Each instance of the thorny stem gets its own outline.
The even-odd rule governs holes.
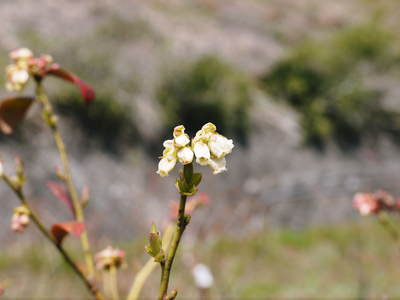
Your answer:
[[[29,211],[29,215],[32,220],[43,235],[55,246],[62,256],[67,263],[79,277],[84,283],[87,288],[94,297],[98,300],[106,300],[103,296],[97,289],[97,288],[84,274],[74,262],[67,252],[64,249],[53,237],[40,220],[40,219],[32,209],[25,195],[21,186],[17,186],[9,177],[3,174],[2,178],[6,183],[13,191],[17,196],[20,201]]]
[[[164,300],[167,296],[169,280],[173,262],[183,233],[188,223],[188,219],[185,215],[185,208],[186,204],[187,196],[181,194],[178,215],[178,220],[176,226],[174,235],[171,244],[171,246],[168,251],[164,264],[165,265],[161,264],[162,268],[161,281],[160,288],[160,292],[158,300]],[[184,166],[184,171],[188,168],[194,168],[191,164]]]
[[[37,99],[43,106],[43,115],[45,122],[50,128],[63,165],[63,178],[67,186],[73,204],[76,220],[80,222],[84,222],[84,216],[82,206],[79,199],[75,185],[72,179],[69,162],[65,146],[57,126],[57,118],[54,112],[51,104],[45,92],[41,79],[36,79],[36,95]],[[94,278],[94,267],[93,258],[90,250],[90,246],[86,228],[85,228],[80,238],[87,268],[89,278]]]

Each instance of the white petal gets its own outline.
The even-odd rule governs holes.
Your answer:
[[[171,157],[165,157],[161,159],[158,165],[158,169],[157,173],[161,176],[163,177],[168,176],[169,172],[173,169],[176,163],[176,159]]]
[[[220,158],[212,159],[210,159],[208,163],[209,165],[213,170],[213,174],[218,174],[222,172],[227,170],[226,167],[226,161],[224,157]]]
[[[208,145],[209,145],[212,154],[219,158],[223,157],[231,152],[234,146],[233,141],[219,134],[213,134],[210,138]]]
[[[174,147],[174,140],[166,140],[165,142],[164,140],[163,146],[168,149],[173,149]]]
[[[177,147],[184,147],[190,143],[190,141],[189,137],[185,134],[180,134],[182,135],[176,136],[174,140]]]
[[[14,60],[25,59],[27,59],[33,57],[33,55],[32,51],[26,48],[18,48],[20,49],[13,50],[10,54],[10,58]]]
[[[205,133],[215,133],[216,131],[216,126],[212,123],[208,122],[210,123],[208,123],[204,125],[203,126],[201,130],[202,131]]]
[[[192,150],[188,147],[184,147],[186,148],[181,149],[177,154],[179,162],[183,164],[184,165],[191,163],[193,160],[194,154]]]
[[[29,77],[29,73],[25,70],[16,70],[11,74],[11,78],[10,78],[12,83],[20,84],[24,84],[28,81]]]
[[[185,128],[183,125],[178,125],[180,126],[177,126],[174,128],[173,135],[175,139],[177,137],[184,134]]]
[[[201,165],[207,165],[210,158],[210,151],[208,147],[205,143],[201,142],[198,142],[194,143],[193,149],[197,159],[195,160]]]

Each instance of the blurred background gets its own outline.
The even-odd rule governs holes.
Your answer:
[[[214,284],[207,293],[211,299],[262,299],[268,297],[335,297],[358,298],[399,296],[399,256],[395,245],[374,220],[360,218],[352,206],[351,197],[358,191],[371,191],[381,188],[399,196],[400,78],[399,2],[394,0],[291,1],[287,0],[151,0],[145,1],[123,0],[49,1],[1,0],[0,5],[0,69],[8,64],[8,51],[26,46],[36,53],[49,53],[63,66],[94,86],[98,98],[87,108],[75,87],[52,79],[45,80],[51,99],[60,115],[60,125],[71,160],[74,178],[79,188],[90,186],[91,200],[86,212],[88,226],[96,251],[110,244],[128,251],[128,263],[121,276],[121,290],[126,293],[134,274],[148,258],[143,249],[152,221],[161,227],[168,222],[170,203],[178,197],[174,184],[177,172],[165,179],[155,174],[163,140],[170,137],[172,127],[182,123],[192,135],[207,121],[215,123],[221,133],[235,140],[235,149],[228,159],[228,172],[214,177],[208,168],[201,169],[204,179],[199,190],[208,194],[212,203],[196,212],[186,233],[172,280],[172,286],[178,288],[182,299],[204,299],[190,274],[194,264],[203,263],[209,267],[214,277]],[[27,233],[19,235],[8,230],[13,209],[19,203],[3,183],[0,187],[0,280],[11,280],[6,296],[37,298],[86,298],[87,294],[81,284],[31,225]],[[40,112],[37,106],[12,136],[0,136],[0,152],[9,173],[13,171],[13,159],[17,154],[24,160],[28,177],[27,190],[33,205],[49,224],[70,219],[69,212],[46,188],[47,180],[56,180],[55,171],[59,158],[48,130],[41,123]],[[158,271],[153,274],[143,293],[143,299],[153,298],[159,276]],[[76,239],[68,240],[69,248],[80,250]],[[0,96],[8,95],[3,87]]]

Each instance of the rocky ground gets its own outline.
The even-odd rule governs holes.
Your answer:
[[[0,64],[6,66],[8,50],[25,45],[39,52],[52,53],[59,62],[81,75],[98,89],[106,90],[131,109],[132,118],[142,139],[153,139],[159,135],[163,125],[160,105],[155,98],[154,88],[164,74],[205,54],[216,54],[249,76],[256,76],[298,44],[308,38],[322,38],[348,26],[369,20],[374,14],[390,12],[396,5],[395,1],[382,1],[379,7],[372,1],[318,1],[314,0],[292,1],[216,1],[212,0],[182,1],[130,1],[124,0],[48,1],[3,0],[0,5],[2,24],[0,28]],[[321,223],[339,222],[355,215],[351,206],[351,197],[356,191],[385,188],[395,192],[400,190],[397,180],[400,170],[396,167],[399,160],[398,150],[384,139],[380,146],[373,149],[365,147],[354,153],[344,155],[333,144],[324,155],[301,145],[301,131],[296,113],[284,105],[278,104],[254,86],[252,94],[251,121],[252,131],[248,148],[237,147],[228,162],[229,172],[214,178],[206,169],[202,188],[213,200],[212,209],[203,211],[203,216],[223,232],[244,232],[261,230],[267,223],[298,227]],[[122,239],[143,233],[153,219],[165,219],[168,202],[177,197],[172,178],[160,179],[155,173],[157,162],[142,146],[128,147],[118,155],[109,154],[93,146],[88,148],[84,136],[70,119],[62,119],[61,126],[70,152],[74,176],[79,186],[89,184],[93,193],[89,211],[92,227],[96,227],[100,236],[115,232]],[[18,153],[26,162],[29,184],[29,192],[37,207],[45,210],[45,215],[50,221],[68,216],[45,188],[45,181],[54,177],[54,166],[59,163],[49,133],[34,121],[25,123],[24,142],[1,137],[0,151],[9,171],[11,158]],[[3,185],[0,190],[2,202],[1,228],[7,228],[11,209],[16,205],[16,201]],[[384,80],[392,95],[396,95],[396,79]],[[1,230],[0,239],[12,239],[8,230]],[[238,218],[221,224],[220,220],[233,215]],[[396,18],[386,17],[388,27],[393,26]],[[28,117],[32,120],[39,115],[36,109]],[[58,93],[54,87],[51,92]]]

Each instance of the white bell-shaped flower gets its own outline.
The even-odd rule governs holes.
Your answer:
[[[231,152],[234,146],[232,140],[225,137],[219,134],[212,134],[209,140],[208,144],[211,152],[215,157],[220,158],[224,157],[225,156]]]
[[[195,142],[193,146],[194,153],[196,157],[196,162],[201,165],[207,165],[209,160],[211,156],[209,148],[206,144],[200,141],[199,142]]]
[[[177,152],[178,161],[184,165],[191,163],[193,160],[194,154],[190,147],[185,147],[183,148]]]
[[[210,159],[208,163],[209,165],[213,170],[213,175],[218,174],[227,170],[226,167],[226,161],[225,157],[221,157],[223,158],[215,158]]]
[[[175,167],[177,161],[175,157],[171,155],[172,156],[167,156],[162,158],[159,163],[158,165],[158,169],[157,173],[162,177],[168,176],[169,172]]]

